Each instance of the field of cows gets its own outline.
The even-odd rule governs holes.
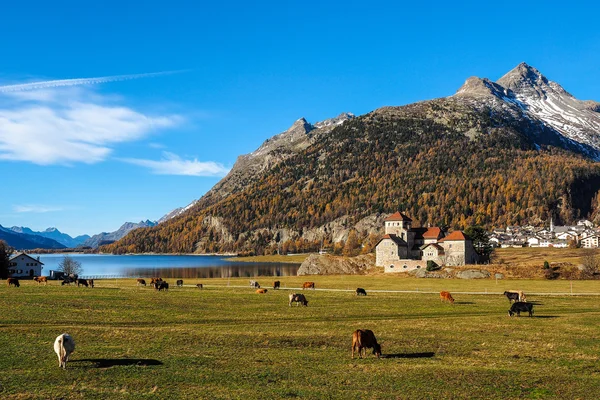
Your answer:
[[[402,278],[391,276],[280,277],[281,290],[271,290],[272,278],[257,279],[269,292],[260,295],[248,286],[248,279],[209,279],[184,282],[184,288],[176,288],[172,279],[169,292],[157,292],[149,287],[137,287],[134,280],[97,280],[95,289],[62,285],[54,280],[46,286],[23,280],[19,289],[0,284],[0,395],[1,399],[216,398],[226,399],[297,398],[313,399],[480,398],[492,399],[523,398],[600,399],[600,295],[600,283],[592,281],[492,280],[475,281]],[[351,358],[352,332],[357,329],[372,329],[382,345],[383,356],[379,359],[369,353],[366,359]],[[500,294],[509,289],[522,289],[534,306],[534,317],[508,317],[509,301]],[[77,345],[66,370],[60,370],[53,348],[54,339],[64,331],[72,335]],[[309,302],[308,307],[288,307],[289,288],[300,287],[305,280],[315,281],[317,290],[303,290]],[[439,290],[449,290],[456,301],[454,305],[440,302]],[[358,287],[366,288],[368,296],[356,296],[353,291]],[[203,282],[203,291],[192,285]]]

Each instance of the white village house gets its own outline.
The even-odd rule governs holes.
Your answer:
[[[428,261],[432,261],[439,265],[455,266],[474,263],[478,262],[478,256],[473,247],[472,240],[461,231],[454,231],[446,237],[440,227],[420,228],[411,228],[412,220],[401,212],[397,212],[385,219],[385,234],[376,246],[376,265],[385,267],[385,272],[403,272],[426,267]]]
[[[21,253],[9,259],[9,276],[18,278],[19,277],[28,277],[41,276],[41,274],[43,263],[39,260],[39,256],[37,259],[30,256],[24,253]]]

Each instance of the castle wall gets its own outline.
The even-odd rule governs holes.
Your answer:
[[[406,272],[411,271],[417,269],[426,269],[426,261],[420,260],[400,259],[402,260],[397,260],[384,265],[386,273],[395,273]]]

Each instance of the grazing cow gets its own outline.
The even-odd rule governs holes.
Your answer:
[[[48,278],[45,276],[35,276],[33,280],[37,282],[39,286],[39,284],[44,283],[46,286],[48,282]]]
[[[366,289],[361,288],[357,288],[356,290],[356,294],[357,296],[361,295],[366,296],[367,294],[365,290]]]
[[[303,285],[302,289],[315,289],[315,283],[313,282],[304,282]]]
[[[76,281],[69,277],[65,277],[61,283],[61,285],[70,285],[72,283],[76,282]]]
[[[260,294],[264,294],[267,293],[268,290],[264,288],[260,288],[262,289],[258,289],[257,288],[256,293]]]
[[[291,306],[293,302],[297,303],[297,307],[298,306],[301,304],[305,306],[307,306],[308,302],[303,294],[299,294],[293,293],[289,295],[289,306]]]
[[[176,283],[177,287],[182,287],[183,285],[183,280],[177,280]]]
[[[280,281],[274,281],[273,285],[273,289],[280,289]]]
[[[141,285],[146,286],[146,281],[144,279],[140,278],[138,278],[137,281],[137,285],[139,286]]]
[[[59,361],[59,368],[66,369],[66,365],[70,355],[75,349],[75,343],[72,337],[68,333],[63,333],[57,337],[54,343],[54,349],[58,357]]]
[[[87,280],[83,279],[77,279],[77,281],[76,281],[78,288],[81,284],[82,285],[86,287],[89,287]]]
[[[203,289],[203,284],[202,283],[198,283],[197,285],[196,283],[196,287],[200,289]]]
[[[253,288],[260,288],[260,284],[256,281],[252,280],[250,280],[250,287]]]
[[[509,303],[513,301],[515,302],[519,301],[519,293],[515,291],[506,291],[502,294],[504,295],[508,298],[509,302]]]
[[[7,286],[10,287],[12,285],[16,287],[20,287],[20,284],[17,278],[8,278],[7,281]]]
[[[445,301],[447,301],[453,304],[454,302],[454,300],[450,293],[447,291],[441,291],[440,294],[440,298],[442,302]]]
[[[150,285],[153,285],[158,282],[162,282],[162,278],[158,277],[159,278],[151,278]]]
[[[88,285],[92,288],[94,288],[94,281],[93,279],[89,279],[88,281],[87,279]]]
[[[530,317],[534,316],[533,315],[533,305],[532,303],[520,302],[514,302],[508,312],[508,314],[511,318],[516,312],[517,316],[520,316],[520,312],[528,312]]]
[[[163,291],[168,291],[169,287],[169,285],[168,283],[164,281],[159,281],[161,282],[155,282],[154,286],[156,290],[160,291],[165,290]]]
[[[358,352],[359,358],[363,358],[361,353],[364,348],[364,354],[366,358],[366,348],[373,348],[373,353],[379,358],[381,354],[381,346],[377,342],[376,338],[374,334],[371,330],[356,330],[352,336],[352,358],[354,358],[354,354],[355,350]]]

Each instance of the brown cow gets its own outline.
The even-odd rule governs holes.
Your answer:
[[[155,285],[153,284],[161,282],[163,281],[162,278],[158,277],[159,278],[151,278],[150,283],[150,285]]]
[[[88,281],[87,279],[88,285],[92,288],[94,288],[94,281],[93,279],[89,279]]]
[[[263,288],[259,289],[257,289],[256,292],[258,294],[262,294],[267,293],[267,289]]]
[[[359,358],[362,358],[361,352],[364,348],[364,354],[366,358],[366,348],[373,348],[373,353],[379,358],[381,354],[381,346],[378,344],[374,334],[371,330],[356,330],[352,336],[352,358],[354,358],[354,353],[356,349],[358,352]]]
[[[273,285],[273,289],[279,289],[280,287],[280,281],[274,281]]]
[[[313,282],[304,282],[303,285],[302,289],[315,289],[315,283]]]
[[[441,291],[440,294],[440,298],[442,302],[444,301],[448,301],[453,304],[454,302],[454,300],[450,293],[447,291]]]
[[[33,280],[37,282],[39,286],[39,284],[44,283],[46,286],[48,282],[48,278],[45,276],[37,276],[39,277],[34,277]]]
[[[7,281],[7,286],[15,285],[13,286],[17,287],[20,287],[20,284],[17,278],[8,278]]]
[[[146,286],[146,281],[144,279],[140,278],[138,278],[137,281],[137,285],[139,286],[141,285]]]

